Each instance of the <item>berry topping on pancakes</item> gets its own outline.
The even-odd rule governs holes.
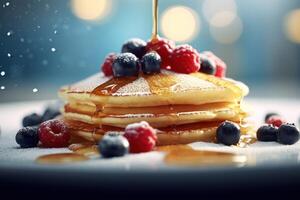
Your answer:
[[[114,61],[116,57],[116,54],[115,53],[111,53],[107,55],[104,62],[101,67],[102,71],[105,75],[106,76],[112,76],[113,74],[112,66]]]
[[[176,47],[171,55],[171,70],[180,73],[185,73],[187,74],[199,71],[200,65],[200,58],[199,54],[196,49],[195,49],[189,45],[182,45]]]
[[[162,61],[162,68],[167,69],[170,64],[171,55],[175,47],[175,43],[173,41],[158,37],[154,40],[149,41],[147,44],[147,52],[154,51],[158,53],[161,57]]]
[[[141,39],[137,38],[134,38],[129,40],[123,44],[121,52],[124,53],[131,53],[135,55],[136,57],[141,58],[143,57],[146,52],[146,47],[147,43]]]
[[[143,122],[131,124],[126,127],[124,137],[126,137],[129,142],[130,146],[130,152],[133,153],[138,153],[152,151],[156,144],[157,139],[156,130],[151,127],[147,122],[143,121]]]
[[[219,77],[221,78],[226,76],[226,71],[227,67],[225,63],[219,58],[216,55],[209,51],[204,51],[206,52],[201,52],[209,58],[213,60],[216,64],[216,71],[215,76]]]
[[[113,67],[112,68],[114,77],[124,77],[137,76],[139,72],[139,68],[138,59],[134,54],[130,53],[123,53],[118,55],[117,55],[113,63]]]
[[[200,54],[201,67],[200,68],[199,72],[201,72],[207,74],[214,75],[216,72],[216,64],[213,60],[202,54],[202,55]]]
[[[149,53],[148,53],[144,56],[143,57],[141,61],[141,68],[144,74],[150,74],[159,73],[160,71],[161,58],[160,55],[155,52],[151,52]]]

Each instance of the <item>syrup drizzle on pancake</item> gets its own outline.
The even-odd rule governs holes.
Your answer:
[[[116,92],[122,87],[131,83],[136,80],[137,80],[138,77],[125,77],[123,78],[113,78],[106,82],[100,85],[93,90],[91,94],[94,95],[107,96],[111,95]]]

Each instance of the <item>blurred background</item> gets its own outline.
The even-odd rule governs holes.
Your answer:
[[[57,98],[57,90],[63,85],[80,80],[99,71],[101,63],[106,55],[111,52],[119,52],[123,43],[130,38],[137,37],[147,40],[151,37],[152,23],[152,0],[0,0],[0,102],[5,102]],[[228,64],[228,76],[242,81],[249,85],[251,97],[274,98],[300,98],[300,0],[183,0],[159,0],[159,31],[161,36],[174,40],[179,44],[188,43],[192,45],[200,51],[211,50]]]

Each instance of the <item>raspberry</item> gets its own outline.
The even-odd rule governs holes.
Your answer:
[[[157,38],[157,39],[150,41],[147,44],[147,48],[146,46],[147,52],[154,51],[156,51],[161,57],[162,61],[161,66],[162,68],[167,69],[170,65],[170,57],[172,52],[175,47],[175,43],[172,41],[168,40],[164,38]]]
[[[211,52],[210,51],[207,51],[203,52],[203,54],[215,61],[216,65],[216,71],[215,76],[219,77],[221,78],[226,76],[226,71],[227,67],[225,63],[219,58]]]
[[[189,45],[183,45],[176,47],[172,54],[171,59],[171,70],[172,70],[179,73],[185,73],[187,74],[199,71],[200,67],[200,56],[198,52]]]
[[[104,63],[103,63],[101,68],[103,72],[105,75],[106,76],[111,76],[113,75],[112,66],[114,61],[116,57],[116,54],[115,53],[111,53],[107,55],[105,59]]]
[[[285,119],[283,117],[276,115],[272,115],[274,116],[269,117],[267,121],[267,124],[271,124],[276,127],[280,127],[282,124],[286,123]]]
[[[133,153],[147,152],[153,150],[156,144],[157,138],[155,129],[152,128],[147,122],[143,121],[143,122],[131,124],[126,127],[124,137],[126,137],[129,142],[130,146],[130,152]]]
[[[64,123],[62,121],[58,120],[48,120],[50,121],[43,122],[40,126],[38,130],[39,137],[41,144],[42,147],[54,148],[65,147],[67,146],[70,138],[70,135],[68,129]]]

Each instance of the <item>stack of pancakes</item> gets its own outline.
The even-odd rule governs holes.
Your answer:
[[[89,141],[98,141],[106,133],[112,131],[118,131],[122,132],[127,125],[135,122],[146,121],[157,130],[159,145],[181,144],[185,144],[197,141],[204,141],[211,142],[215,141],[215,135],[218,125],[225,120],[229,120],[240,124],[242,133],[246,133],[250,126],[246,121],[247,113],[241,104],[243,97],[248,94],[248,87],[242,83],[234,81],[230,79],[223,79],[202,73],[180,74],[174,72],[163,70],[161,73],[153,75],[145,75],[141,74],[137,77],[130,77],[118,78],[106,77],[103,73],[96,74],[78,83],[61,88],[59,94],[66,102],[63,111],[63,117],[73,136],[80,137]]]

